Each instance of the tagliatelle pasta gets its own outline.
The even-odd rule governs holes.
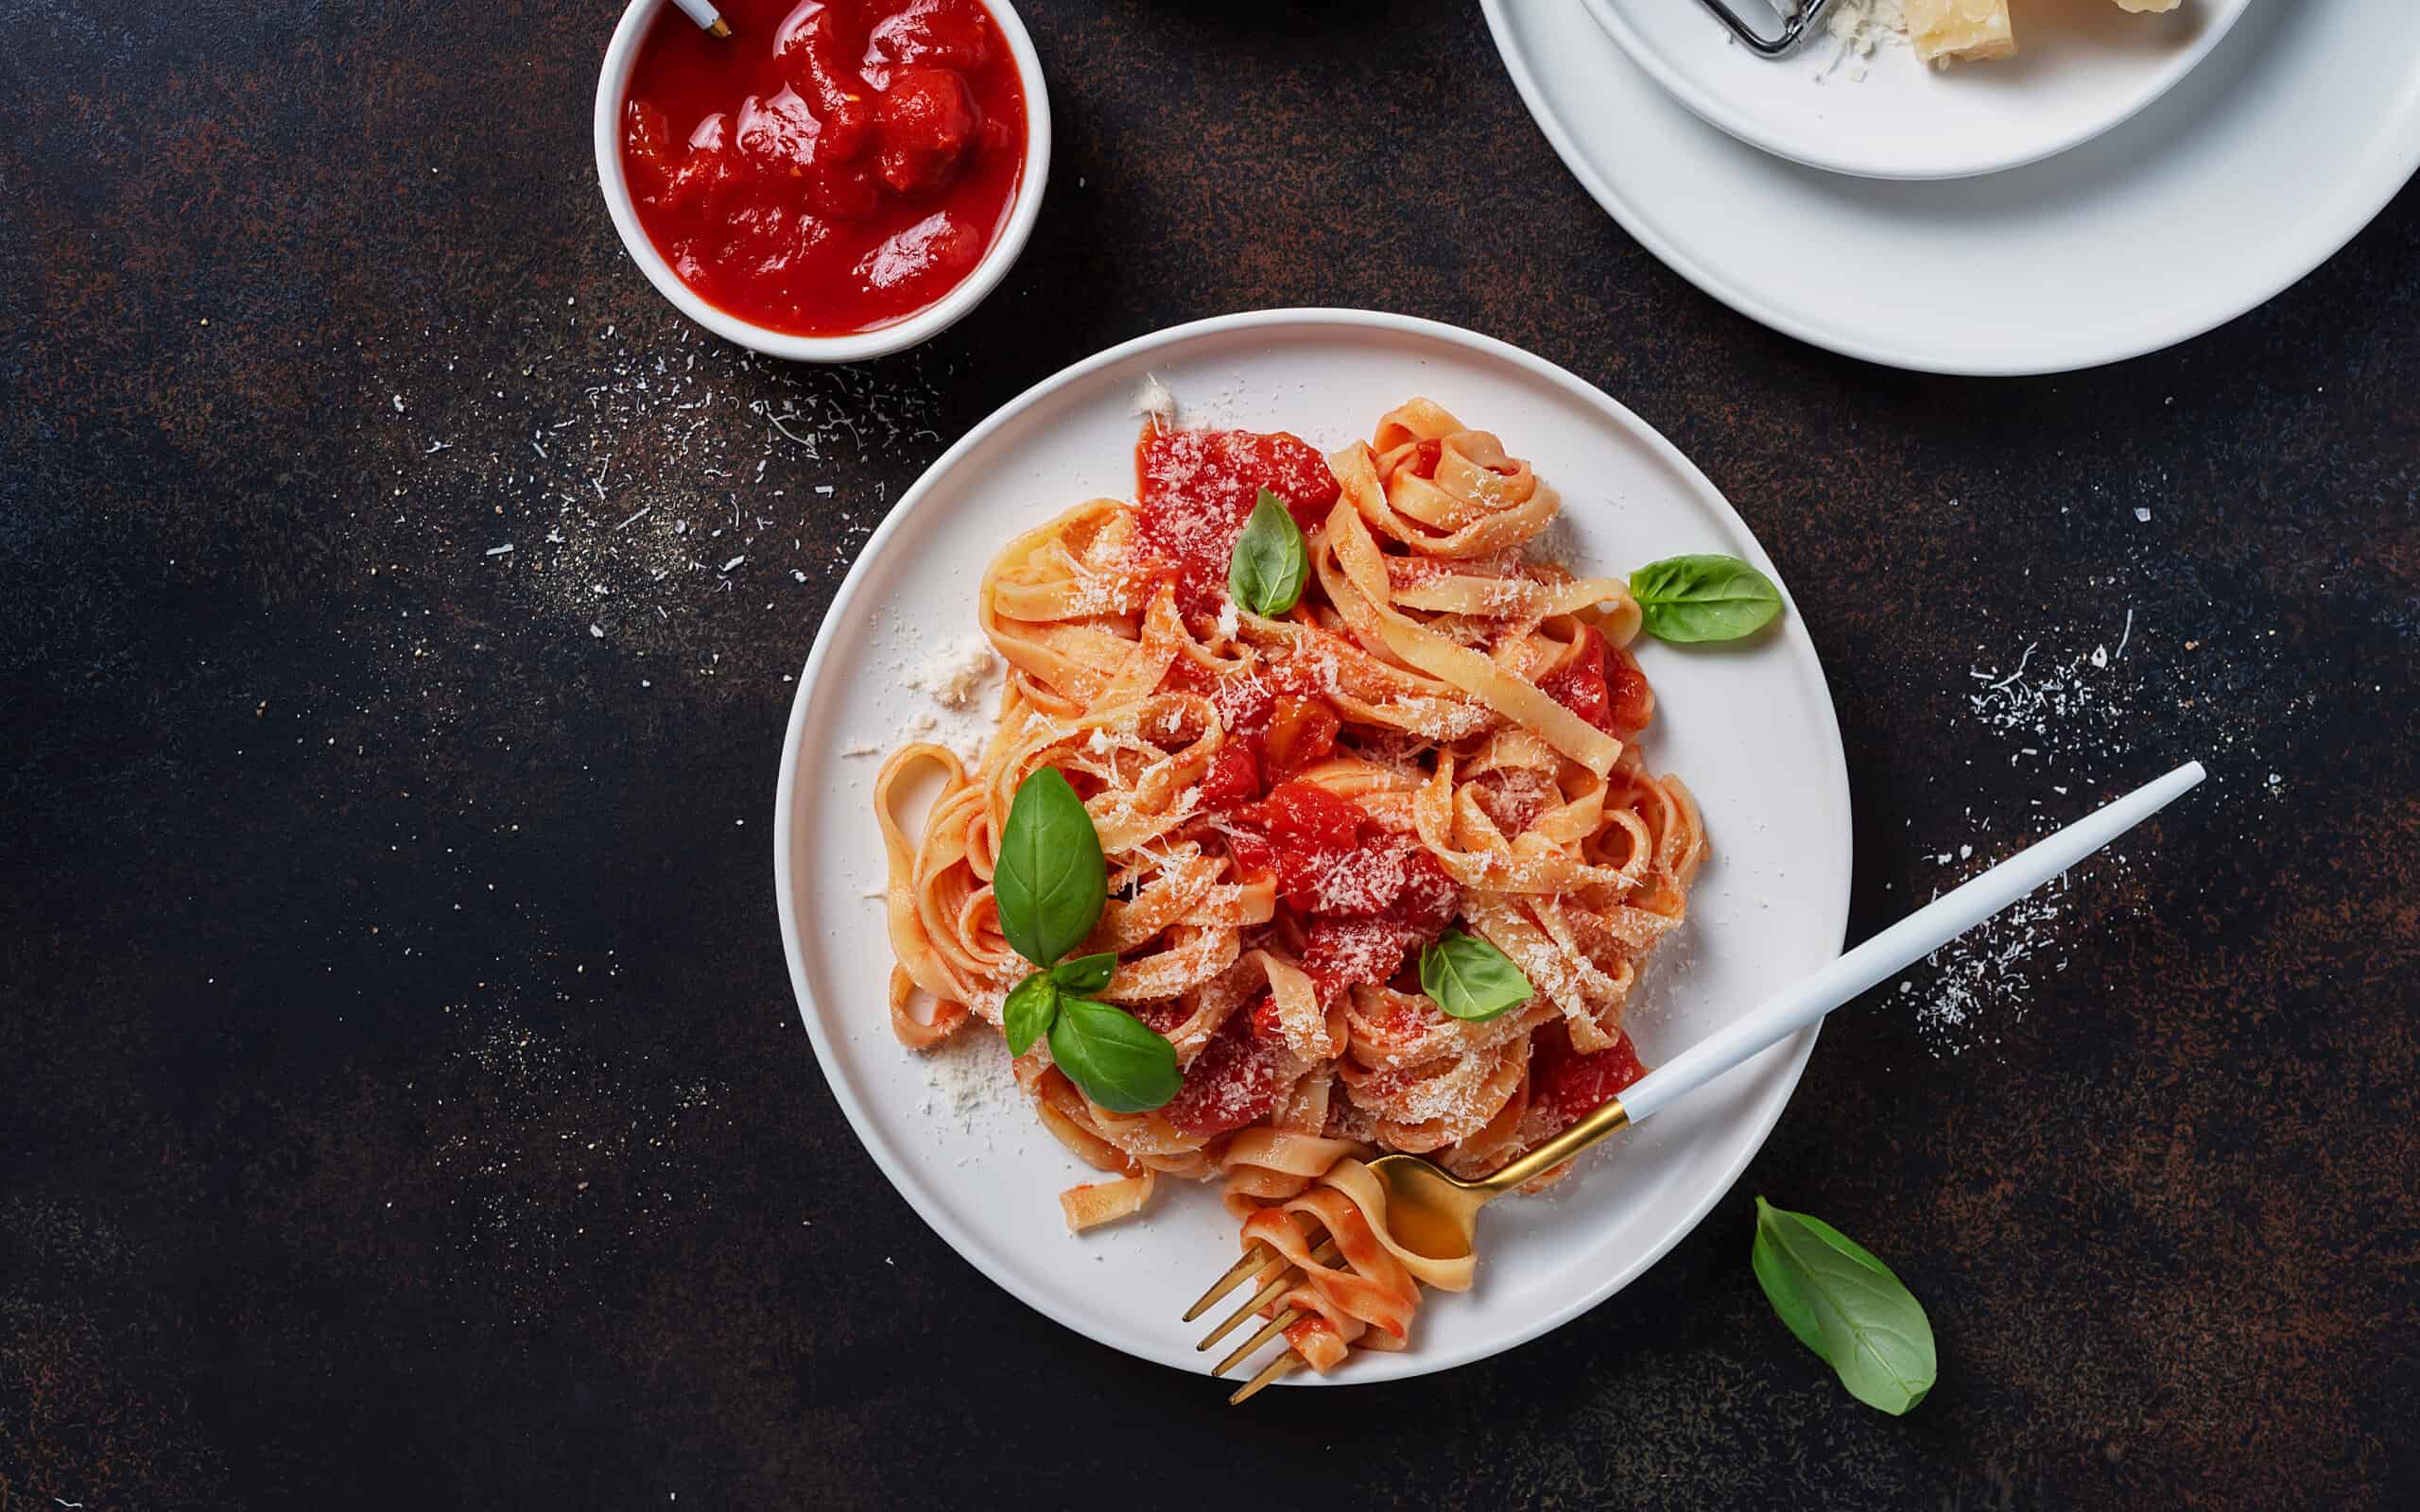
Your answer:
[[[1142,1211],[1162,1177],[1219,1180],[1247,1244],[1269,1243],[1305,1267],[1288,1340],[1316,1369],[1331,1369],[1353,1348],[1403,1348],[1421,1285],[1466,1288],[1471,1264],[1427,1261],[1392,1244],[1377,1187],[1357,1161],[1378,1151],[1416,1151],[1466,1177],[1492,1172],[1615,1094],[1641,1073],[1621,1023],[1642,961],[1677,924],[1707,842],[1682,782],[1646,769],[1635,740],[1653,716],[1653,694],[1628,651],[1640,613],[1621,581],[1582,577],[1527,553],[1559,510],[1558,495],[1492,436],[1417,398],[1382,417],[1372,438],[1322,455],[1291,435],[1147,427],[1137,446],[1138,498],[1088,500],[1010,541],[983,576],[977,618],[1009,669],[996,728],[974,770],[940,745],[906,745],[880,770],[874,797],[888,860],[891,1025],[903,1044],[925,1050],[977,1021],[996,1025],[1007,995],[1030,970],[1002,936],[991,880],[1018,785],[1048,765],[1081,797],[1108,861],[1110,898],[1080,954],[1114,953],[1117,965],[1097,998],[1128,1010],[1174,1046],[1183,1086],[1163,1108],[1121,1114],[1092,1103],[1037,1041],[1011,1068],[1051,1134],[1110,1179],[1071,1189],[1061,1200],[1077,1231]],[[1256,615],[1227,593],[1228,559],[1261,489],[1279,496],[1302,529],[1309,565],[1301,601],[1280,616]],[[1451,925],[1488,942],[1529,979],[1527,1001],[1484,1020],[1451,1018],[1419,988],[1420,953]],[[904,786],[922,771],[939,776],[941,794],[912,837],[896,813]],[[1322,1234],[1339,1246],[1333,1264],[1312,1260]]]

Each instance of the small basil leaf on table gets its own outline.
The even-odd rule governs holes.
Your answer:
[[[1886,1413],[1900,1415],[1921,1402],[1936,1381],[1937,1358],[1933,1334],[1922,1306],[1881,1261],[1820,1219],[1774,1208],[1760,1196],[1757,1200],[1757,1231],[1752,1262],[1770,1301],[1793,1334],[1833,1366],[1853,1397]]]
[[[1063,773],[1044,765],[1021,782],[1003,832],[993,881],[1001,931],[1012,948],[1036,966],[1047,968],[1089,935],[1101,914],[1107,897],[1105,859],[1090,816]]]
[[[1419,964],[1423,988],[1445,1014],[1466,1022],[1491,1019],[1528,1001],[1533,994],[1532,985],[1516,965],[1491,942],[1459,930],[1449,930],[1436,941],[1424,948]]]
[[[1829,1363],[1820,1326],[1812,1307],[1800,1289],[1795,1276],[1759,1215],[1752,1251],[1752,1268],[1775,1313],[1803,1346]]]
[[[1284,499],[1266,488],[1260,490],[1253,508],[1231,558],[1229,587],[1232,595],[1241,607],[1265,617],[1288,613],[1299,602],[1308,571],[1305,541]]]
[[[1089,994],[1098,992],[1107,986],[1114,973],[1117,959],[1115,953],[1101,953],[1062,961],[1051,969],[1050,978],[1065,992],[1073,994]]]
[[[1741,638],[1762,627],[1778,614],[1783,603],[1778,589],[1760,570],[1738,558],[1720,555],[1685,555],[1655,561],[1634,572],[1629,582],[1632,594],[1640,606],[1643,628],[1660,640],[1680,643],[1720,641]]]
[[[1172,1043],[1130,1014],[1115,1006],[1081,998],[1063,998],[1047,1038],[1054,1062],[1090,1100],[1108,1110],[1125,1113],[1145,1112],[1167,1104],[1182,1086]]]
[[[1049,1030],[1060,1009],[1061,995],[1050,972],[1034,971],[1010,992],[1003,1005],[1003,1030],[1012,1055],[1024,1056],[1035,1040]]]

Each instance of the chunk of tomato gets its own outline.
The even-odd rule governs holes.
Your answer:
[[[1654,706],[1653,692],[1641,669],[1627,649],[1609,647],[1605,671],[1611,732],[1625,739],[1635,735],[1651,723]]]
[[[1258,763],[1248,742],[1230,739],[1217,750],[1197,787],[1199,807],[1208,812],[1222,812],[1259,797],[1261,780]]]
[[[1322,453],[1291,434],[1221,430],[1146,431],[1137,447],[1138,499],[1137,534],[1147,552],[1176,570],[1180,605],[1189,613],[1214,613],[1226,596],[1230,561],[1236,541],[1264,487],[1286,500],[1298,524],[1307,530],[1323,520],[1341,491]]]
[[[1341,721],[1322,699],[1288,695],[1276,697],[1263,745],[1270,776],[1281,782],[1328,758],[1334,752]]]
[[[1540,690],[1589,724],[1609,732],[1613,725],[1606,670],[1607,643],[1594,626],[1582,626],[1576,654],[1569,663],[1539,683]]]
[[[1355,849],[1367,816],[1357,803],[1314,783],[1293,780],[1280,784],[1243,816],[1263,829],[1281,849],[1295,849],[1335,853]]]
[[[1565,1024],[1559,1019],[1538,1029],[1533,1037],[1530,1079],[1532,1104],[1549,1109],[1561,1125],[1568,1125],[1616,1096],[1646,1073],[1627,1034],[1607,1049],[1583,1056],[1572,1047]]]
[[[1203,1139],[1237,1128],[1266,1115],[1274,1106],[1279,1091],[1278,1070],[1283,1051],[1278,1044],[1254,1035],[1253,1015],[1234,1014],[1184,1069],[1182,1086],[1160,1112],[1179,1132]]]

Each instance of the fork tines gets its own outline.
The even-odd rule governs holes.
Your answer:
[[[1257,1376],[1230,1395],[1230,1405],[1238,1405],[1275,1381],[1300,1367],[1305,1363],[1297,1352],[1290,1349],[1274,1358]]]
[[[1184,1321],[1195,1320],[1214,1303],[1249,1281],[1266,1281],[1196,1346],[1198,1350],[1207,1350],[1300,1280],[1304,1273],[1268,1245],[1256,1245],[1221,1277],[1184,1314]],[[1288,1307],[1224,1358],[1211,1372],[1215,1377],[1225,1373],[1304,1316],[1301,1309]],[[1289,1348],[1230,1398],[1231,1404],[1241,1402],[1305,1362]],[[1313,1250],[1310,1259],[1324,1265],[1338,1258],[1339,1248],[1331,1238]]]

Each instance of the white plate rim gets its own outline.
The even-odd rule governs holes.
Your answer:
[[[1937,351],[1878,343],[1789,310],[1716,273],[1658,228],[1645,208],[1606,180],[1576,142],[1547,97],[1520,45],[1507,10],[1510,0],[1479,0],[1493,39],[1524,104],[1565,166],[1614,220],[1661,262],[1715,300],[1764,325],[1818,348],[1880,365],[1950,376],[1996,377],[2047,375],[2088,369],[2161,351],[2216,330],[2266,302],[2306,278],[2360,232],[2420,169],[2420,129],[2408,132],[2409,149],[2398,172],[2381,173],[2372,195],[2359,196],[2339,218],[2307,234],[2296,256],[2282,258],[2267,277],[2248,284],[2232,296],[2215,294],[2155,335],[2094,345],[2087,338],[2057,362],[1960,357]],[[2420,87],[2410,94],[2406,115],[2420,115]]]
[[[1799,150],[1763,129],[1758,122],[1668,64],[1662,52],[1649,43],[1614,0],[1582,0],[1595,21],[1632,60],[1671,95],[1702,119],[1746,144],[1810,167],[1851,176],[1910,181],[1974,178],[2027,165],[2075,148],[2120,126],[2168,94],[2199,65],[2250,9],[2250,0],[2232,0],[2225,12],[2204,27],[2192,45],[2165,61],[2154,81],[2117,112],[2070,132],[1972,163],[1940,168],[1894,171],[1846,156]],[[1720,44],[1720,36],[1710,32],[1711,44]]]
[[[1756,564],[1780,583],[1788,606],[1796,600],[1754,532],[1720,490],[1661,433],[1597,386],[1523,348],[1447,323],[1386,312],[1334,307],[1288,307],[1235,313],[1179,324],[1123,342],[1064,368],[1007,402],[954,443],[901,497],[862,546],[825,612],[794,693],[776,779],[772,830],[773,877],[784,955],[799,1011],[824,1080],[861,1144],[901,1198],[972,1267],[1012,1297],[1083,1337],[1140,1359],[1193,1373],[1207,1371],[1208,1357],[1156,1356],[1096,1330],[1080,1314],[1001,1285],[984,1263],[985,1244],[951,1213],[924,1200],[917,1183],[887,1155],[873,1115],[834,1068],[838,1061],[808,985],[792,858],[801,791],[799,778],[809,704],[833,640],[822,631],[857,610],[855,598],[887,542],[958,463],[1034,404],[1100,370],[1143,353],[1228,334],[1305,325],[1424,337],[1511,364],[1597,408],[1672,468],[1718,519],[1737,527]],[[1428,1375],[1494,1356],[1560,1328],[1616,1295],[1695,1230],[1759,1153],[1794,1092],[1820,1032],[1817,1024],[1796,1035],[1733,1160],[1662,1233],[1590,1289],[1477,1347],[1369,1354],[1335,1376],[1297,1375],[1288,1385],[1361,1384]],[[1854,812],[1836,706],[1803,615],[1793,610],[1784,615],[1781,634],[1813,669],[1824,782],[1838,794],[1836,909],[1825,934],[1845,942],[1854,859]]]

